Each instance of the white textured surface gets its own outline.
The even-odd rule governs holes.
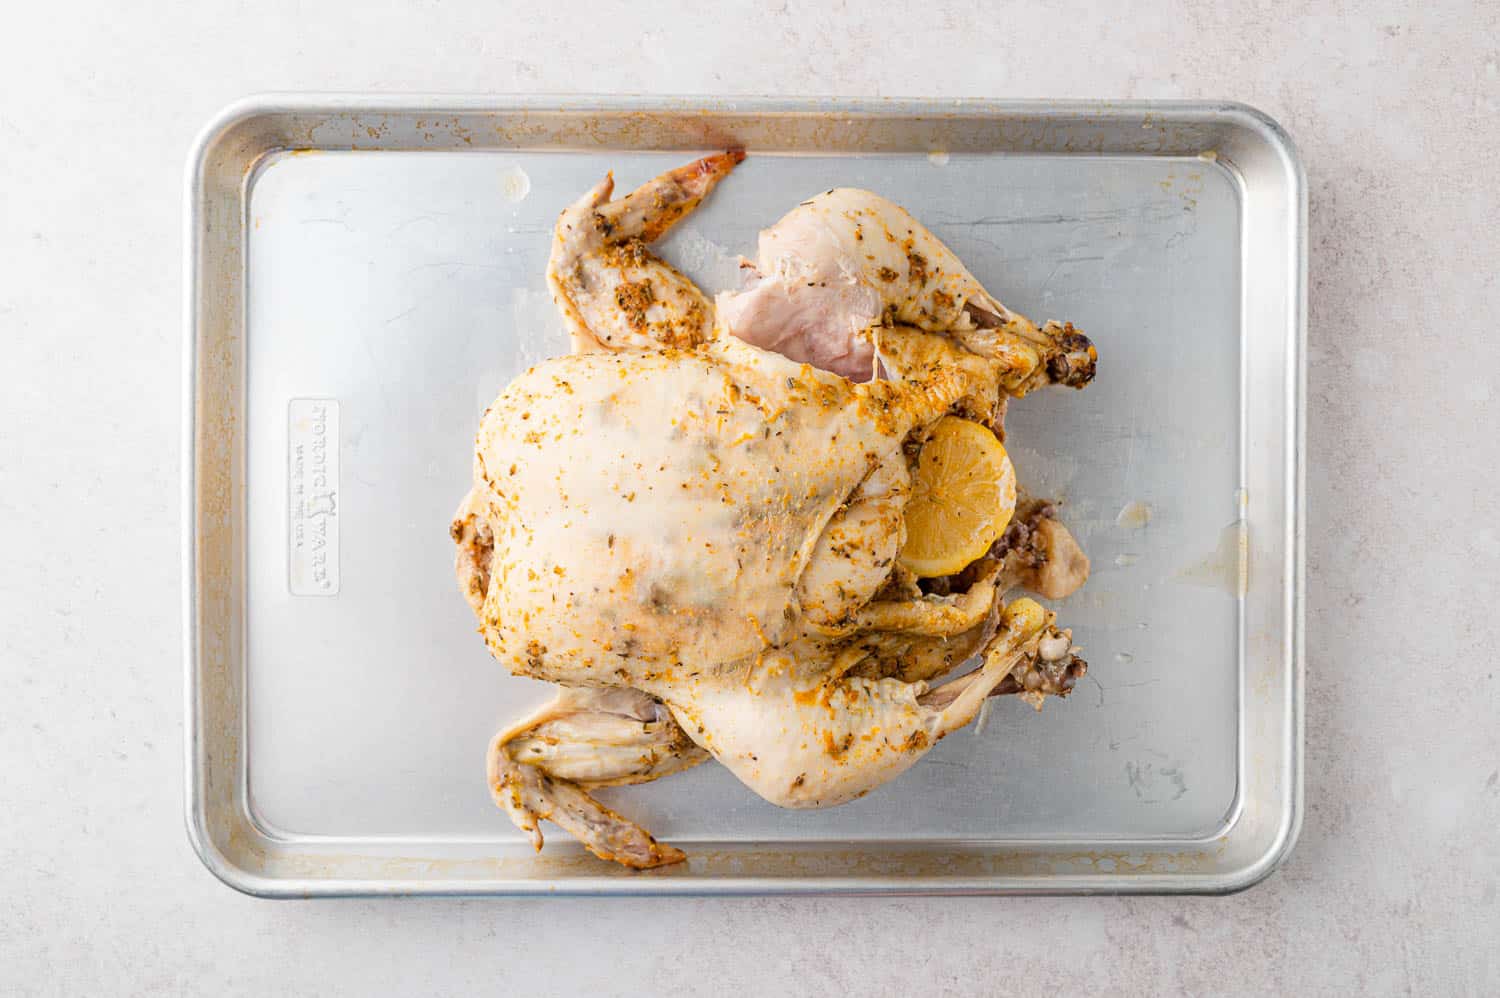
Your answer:
[[[880,19],[873,4],[613,5],[449,3],[198,3],[160,4],[149,20],[128,5],[49,3],[6,12],[0,53],[0,505],[0,991],[63,993],[712,993],[711,980],[746,994],[1055,991],[1494,994],[1500,989],[1500,684],[1497,680],[1495,433],[1500,195],[1490,162],[1500,131],[1500,10],[1483,4],[1220,3],[1116,9],[1091,3],[982,10],[940,0]],[[1288,126],[1305,156],[1311,192],[1307,817],[1300,847],[1280,874],[1248,894],[1224,899],[929,899],[270,903],[237,896],[202,871],[181,830],[177,468],[181,162],[194,131],[229,99],[263,89],[678,92],[1061,97],[1229,97],[1255,103]]]

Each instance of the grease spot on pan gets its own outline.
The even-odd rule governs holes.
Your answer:
[[[502,193],[506,200],[513,204],[517,204],[524,200],[530,192],[531,184],[528,174],[519,166],[511,165],[502,170],[500,176],[500,184]]]

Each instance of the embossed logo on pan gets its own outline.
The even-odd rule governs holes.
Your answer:
[[[340,589],[340,505],[339,474],[340,408],[337,400],[325,398],[299,398],[289,401],[288,416],[288,586],[293,596],[335,596]]]

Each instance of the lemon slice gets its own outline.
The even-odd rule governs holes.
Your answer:
[[[905,510],[906,539],[898,560],[918,577],[935,577],[957,573],[984,554],[1007,528],[1016,505],[1016,480],[1013,467],[1002,444],[987,427],[969,420],[947,415],[936,424],[918,456],[911,498]]]

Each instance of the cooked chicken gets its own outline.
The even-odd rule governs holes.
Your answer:
[[[1006,391],[1017,397],[1048,381],[1082,388],[1093,376],[1096,354],[1091,343],[1069,325],[1049,323],[1040,330],[987,293],[949,249],[901,207],[871,192],[841,187],[807,200],[760,235],[758,260],[746,289],[718,296],[718,313],[727,329],[745,340],[861,382],[876,376],[877,339],[867,332],[883,325],[947,333],[970,350],[991,359]]]
[[[493,655],[513,671],[573,688],[538,714],[495,736],[489,758],[495,798],[540,847],[539,819],[555,820],[601,857],[642,868],[677,861],[682,855],[591,799],[584,788],[650,780],[713,756],[764,798],[787,807],[821,807],[857,797],[909,767],[939,738],[968,722],[991,692],[1065,695],[1085,667],[1051,614],[1027,598],[1001,608],[1004,590],[1021,582],[1053,595],[1080,584],[1088,565],[1059,523],[1035,512],[960,577],[917,583],[898,564],[912,484],[912,451],[941,418],[955,412],[999,431],[1005,399],[1051,381],[1082,386],[1093,373],[1094,348],[1070,327],[1036,328],[987,294],[943,245],[898,207],[864,192],[836,191],[802,205],[762,238],[760,283],[712,307],[687,279],[652,255],[647,245],[700,201],[740,158],[726,153],[665,174],[614,203],[609,178],[561,214],[547,275],[578,352],[533,367],[508,386],[485,414],[476,441],[474,488],[453,521],[459,579]],[[799,316],[801,348],[770,352],[788,315]],[[933,690],[927,682],[977,652],[979,669]],[[839,284],[829,296],[789,290],[803,276],[817,289],[837,271]],[[848,247],[889,234],[892,249],[864,255]]]
[[[489,753],[488,777],[498,802],[539,849],[543,843],[538,821],[551,819],[603,857],[642,869],[679,861],[684,855],[673,847],[659,843],[639,827],[599,804],[582,789],[640,783],[689,768],[709,758],[705,752],[692,742],[660,701],[629,687],[562,688],[553,702],[494,737]]]
[[[611,174],[560,215],[547,271],[548,283],[573,338],[573,350],[692,347],[710,337],[713,325],[712,305],[691,281],[651,253],[648,247],[691,211],[744,156],[741,151],[714,155],[662,175],[615,202],[610,200],[614,182]]]

